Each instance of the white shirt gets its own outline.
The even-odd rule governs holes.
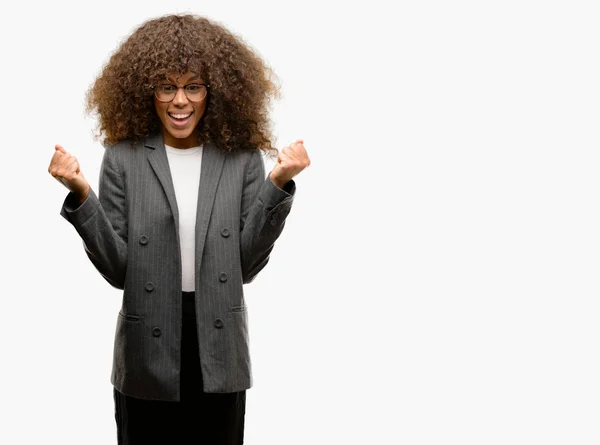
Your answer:
[[[202,157],[202,146],[185,149],[179,149],[165,145],[176,197],[179,219],[180,244],[182,267],[182,291],[195,291],[195,234],[196,216]]]

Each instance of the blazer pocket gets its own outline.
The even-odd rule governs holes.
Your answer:
[[[143,319],[140,316],[131,314],[123,314],[120,310],[118,315],[127,321],[134,322],[139,322]]]

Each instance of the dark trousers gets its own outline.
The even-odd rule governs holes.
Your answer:
[[[202,381],[200,368],[198,339],[196,330],[194,296],[194,292],[183,292],[183,321],[181,369],[181,402],[153,401],[139,399],[124,395],[115,389],[114,394],[118,441],[118,445],[197,445],[201,444],[218,445],[243,445],[244,421],[246,395],[245,391],[233,393],[205,393],[202,389]]]

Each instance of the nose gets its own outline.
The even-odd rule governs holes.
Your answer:
[[[186,96],[183,88],[178,88],[175,96],[172,102],[176,105],[185,104],[187,101],[187,96]]]

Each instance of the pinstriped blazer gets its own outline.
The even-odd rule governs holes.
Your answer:
[[[67,196],[59,213],[72,224],[83,240],[85,252],[95,267],[112,286],[123,290],[122,307],[117,317],[111,383],[122,393],[142,399],[180,401],[180,358],[182,327],[181,265],[177,203],[162,134],[155,134],[137,143],[122,142],[106,148],[100,170],[98,195],[92,190],[81,206],[71,192]],[[275,242],[282,231],[295,194],[295,181],[288,182],[283,190],[274,185],[266,175],[263,161],[259,150],[224,152],[208,142],[203,149],[196,222],[195,275],[197,327],[203,384],[205,392],[233,392],[252,387],[251,364],[249,352],[247,307],[244,300],[243,285],[250,282],[266,265]]]

